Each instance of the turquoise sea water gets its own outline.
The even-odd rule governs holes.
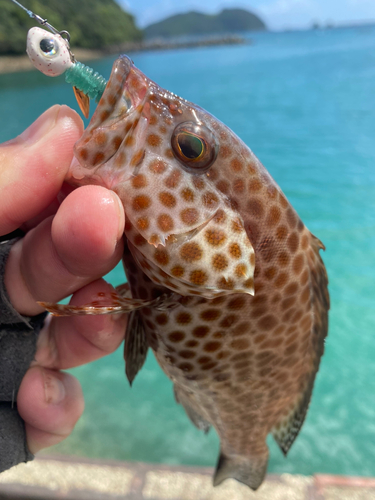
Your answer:
[[[375,27],[309,32],[251,35],[254,45],[133,54],[137,66],[161,85],[207,109],[232,128],[254,151],[282,188],[310,230],[322,240],[327,248],[324,258],[329,273],[332,304],[329,334],[309,413],[301,433],[286,460],[271,439],[270,471],[311,474],[317,472],[359,475],[375,475],[375,171]],[[168,463],[214,465],[218,452],[218,439],[213,431],[206,437],[191,425],[180,406],[174,402],[171,384],[160,370],[151,354],[131,390],[125,380],[122,353],[120,349],[114,355],[72,371],[82,383],[86,399],[86,409],[72,436],[52,451],[83,456]],[[64,82],[33,73],[0,76],[0,140],[6,140],[19,133],[46,108],[56,103],[74,104],[73,92]],[[108,76],[114,58],[94,62],[95,69]],[[121,269],[117,269],[109,275],[113,283],[118,284],[123,280]]]

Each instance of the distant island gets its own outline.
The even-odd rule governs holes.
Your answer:
[[[144,34],[147,39],[162,37],[167,38],[192,35],[207,35],[225,33],[232,33],[248,31],[256,31],[267,30],[265,23],[256,15],[246,10],[240,9],[223,9],[219,14],[211,15],[193,11],[187,13],[174,15],[156,23],[151,24],[144,29]]]
[[[25,4],[31,10],[42,17],[47,19],[56,29],[69,31],[74,47],[103,50],[114,45],[129,42],[137,42],[143,39],[142,31],[135,25],[134,17],[126,12],[113,0],[50,0],[43,2],[36,0],[28,0]],[[35,20],[29,18],[26,12],[8,0],[0,0],[0,55],[16,55],[25,53],[27,31],[36,24]]]
[[[176,15],[141,30],[137,27],[133,16],[122,9],[115,0],[50,0],[42,4],[37,0],[27,0],[26,7],[43,18],[59,30],[66,30],[70,32],[72,49],[78,60],[86,61],[117,53],[129,53],[137,51],[162,50],[199,47],[208,47],[216,45],[227,45],[250,44],[250,40],[235,33],[253,30],[267,30],[265,23],[253,13],[239,9],[225,9],[217,15],[210,15],[194,12]],[[32,66],[25,53],[27,32],[33,26],[37,25],[36,21],[30,18],[24,10],[8,0],[0,0],[0,74],[31,70]],[[199,35],[194,37],[188,35]]]

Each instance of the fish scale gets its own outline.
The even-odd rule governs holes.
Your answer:
[[[228,478],[234,478],[257,490],[265,475],[268,458],[267,436],[270,432],[286,455],[305,418],[327,333],[329,303],[327,274],[319,252],[323,244],[310,233],[273,179],[248,147],[229,129],[206,111],[160,88],[139,71],[125,55],[116,61],[108,84],[90,124],[75,147],[75,157],[70,170],[70,182],[76,185],[96,183],[114,190],[120,197],[126,214],[124,266],[134,304],[126,332],[125,349],[126,371],[131,383],[146,358],[147,348],[151,347],[160,366],[174,383],[176,399],[196,426],[205,431],[212,425],[220,436],[221,450],[214,478],[215,486]],[[109,306],[90,307],[90,313],[118,312],[118,306],[129,312],[132,299],[118,297],[116,311]],[[89,307],[48,306],[50,311],[61,314],[85,314]]]

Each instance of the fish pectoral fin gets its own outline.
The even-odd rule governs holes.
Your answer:
[[[262,483],[266,474],[268,459],[268,449],[266,449],[263,455],[253,457],[239,456],[240,455],[226,456],[222,451],[220,454],[213,480],[213,485],[217,486],[227,479],[232,478],[248,486],[255,491]]]
[[[98,293],[98,300],[81,306],[77,306],[69,304],[59,304],[44,302],[36,302],[53,315],[58,316],[87,315],[98,315],[122,313],[128,313],[146,307],[154,307],[157,309],[163,310],[175,307],[179,297],[175,294],[164,294],[154,299],[147,300],[131,298],[125,286],[121,285],[118,291],[108,294]],[[109,305],[99,305],[107,298]]]
[[[132,298],[132,296],[130,288],[129,283],[123,283],[115,288],[117,293],[121,298],[125,298],[130,299]]]
[[[43,302],[36,302],[41,306],[53,315],[58,317],[62,316],[85,315],[101,315],[121,313],[127,312],[129,311],[125,311],[121,305],[116,305],[102,306],[90,304],[85,305],[81,306],[76,306],[68,304],[59,304]]]
[[[87,120],[89,116],[90,106],[90,99],[87,94],[86,94],[80,90],[75,86],[73,86],[74,96],[75,94],[76,99],[81,111],[85,117]]]
[[[126,367],[126,375],[131,386],[135,377],[143,365],[146,359],[148,350],[148,344],[147,337],[143,322],[139,311],[134,311],[130,314],[126,331],[125,340],[124,355]]]
[[[176,402],[182,405],[187,415],[193,424],[200,430],[207,434],[210,429],[210,425],[201,415],[196,412],[188,402],[188,398],[184,394],[183,390],[179,388],[174,385],[174,393]]]

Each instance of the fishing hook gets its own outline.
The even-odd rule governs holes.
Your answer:
[[[70,39],[70,35],[68,31],[64,30],[60,31],[55,28],[45,19],[29,10],[16,0],[10,0],[24,10],[29,16],[29,17],[34,19],[41,25],[45,27],[51,31],[52,33],[60,35],[66,42],[69,46]]]

